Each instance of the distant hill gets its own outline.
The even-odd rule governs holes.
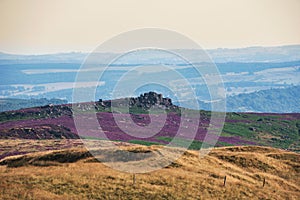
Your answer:
[[[87,54],[78,52],[62,53],[53,54],[35,55],[21,55],[15,54],[1,53],[0,51],[0,64],[17,64],[42,63],[81,63]]]
[[[86,91],[94,86],[97,88],[94,95],[89,94],[84,101],[94,101],[95,96],[107,100],[112,98],[111,94],[119,80],[134,66],[132,73],[140,73],[140,66],[152,67],[160,64],[169,66],[179,72],[190,84],[183,86],[179,77],[173,79],[171,84],[179,84],[179,88],[174,93],[181,91],[188,91],[191,84],[198,100],[204,102],[200,109],[210,110],[209,105],[204,105],[211,100],[209,91],[205,83],[205,79],[189,64],[171,54],[153,50],[147,50],[119,57],[105,71],[101,77],[97,77],[93,82],[91,78],[103,67],[100,63],[119,55],[112,53],[95,53],[89,61],[92,68],[81,70],[81,64],[88,54],[79,52],[62,53],[41,55],[16,55],[4,53],[0,53],[0,97],[7,98],[29,99],[33,98],[37,99],[42,98],[53,99],[51,98],[65,99],[69,102],[73,102],[72,98],[74,86],[78,88],[86,87]],[[262,47],[253,47],[234,49],[223,48],[206,50],[216,65],[222,78],[227,97],[227,110],[235,112],[273,112],[280,113],[299,112],[299,92],[291,93],[289,87],[300,85],[300,45],[292,45],[288,46]],[[136,91],[136,95],[149,91],[159,91],[175,101],[173,105],[179,105],[169,88],[164,88],[154,84],[147,84]],[[195,58],[190,62],[199,64],[199,67],[207,65],[198,60],[199,50],[191,49],[176,49],[177,54],[182,52],[189,57]],[[163,81],[171,72],[166,70],[154,72],[145,70],[142,75],[149,78],[156,77]],[[0,111],[36,106],[40,104],[34,105],[23,103],[21,108],[10,105]],[[79,71],[85,78],[75,85]],[[92,64],[94,58],[98,63],[97,68]],[[136,84],[130,77],[127,84]],[[186,97],[179,100],[188,102],[190,98]],[[272,88],[283,88],[280,90],[268,90]],[[93,83],[99,79],[99,84]]]
[[[259,47],[261,46],[244,48],[230,49],[227,48],[209,49],[206,50],[214,62],[218,63],[233,62],[288,62],[293,61],[300,60],[300,45],[288,45],[287,46]],[[88,53],[77,52],[63,53],[52,54],[36,55],[22,55],[3,53],[0,52],[0,64],[14,64],[43,63],[81,63],[88,54]],[[190,55],[198,54],[198,50],[190,49],[177,49],[173,51],[180,53],[180,51]],[[113,53],[106,53],[99,53],[98,56],[100,58],[106,58],[117,54]],[[134,64],[135,60],[128,60],[127,64]],[[141,61],[147,62],[147,60],[144,60],[141,56]],[[164,58],[166,62],[173,61]],[[192,62],[200,62],[195,60]]]
[[[286,113],[300,113],[300,86],[295,86],[293,87],[278,89],[263,90],[251,93],[247,93],[241,94],[234,96],[229,96],[226,101],[227,101],[227,111],[232,112],[230,111],[241,112],[266,112],[279,113],[283,111]]]
[[[0,98],[0,112],[8,111],[12,110],[16,110],[24,108],[36,107],[41,106],[52,104],[57,105],[62,104],[66,104],[67,102],[67,100],[55,99],[48,99],[44,98],[38,99],[24,99],[6,98]]]
[[[299,60],[300,56],[300,45],[290,45],[286,46],[282,46],[264,47],[260,46],[243,48],[231,49],[223,48],[208,50],[209,55],[210,55],[215,62],[270,62],[286,62]]]

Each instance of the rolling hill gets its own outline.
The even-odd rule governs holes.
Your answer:
[[[267,147],[246,146],[242,147],[225,147],[213,149],[205,158],[199,159],[199,152],[193,151],[186,151],[182,157],[165,168],[146,174],[132,174],[116,171],[97,161],[84,149],[80,148],[34,153],[21,156],[8,157],[0,161],[0,173],[1,199],[279,199],[299,199],[300,195],[299,181],[300,177],[300,158],[299,154]],[[148,152],[155,157],[161,146],[146,147],[142,146],[125,146],[123,150],[131,151]]]
[[[229,96],[227,99],[227,107],[228,111],[232,111],[245,112],[245,111],[268,112],[279,113],[284,110],[287,113],[300,113],[300,86],[293,86],[293,87],[264,90],[259,91],[250,93],[240,94],[233,96]]]
[[[99,137],[92,133],[98,130],[90,129],[86,135],[80,136],[87,139],[108,139],[114,141],[121,141],[131,143],[147,145],[157,144],[158,145],[165,145],[170,144],[180,148],[191,141],[190,149],[200,149],[206,136],[209,124],[211,112],[205,111],[195,111],[191,110],[190,112],[200,113],[200,120],[198,125],[196,120],[190,118],[190,125],[199,127],[198,129],[194,138],[184,137],[179,137],[175,140],[172,140],[179,130],[181,117],[180,108],[174,105],[171,100],[153,92],[143,94],[139,97],[115,100],[111,101],[102,101],[78,104],[77,107],[87,118],[92,116],[96,113],[97,119],[102,129],[105,133],[106,137]],[[234,113],[227,113],[225,121],[225,125],[220,137],[214,136],[218,138],[217,146],[255,145],[268,146],[299,152],[300,148],[300,114],[295,113],[291,114],[251,113]],[[0,139],[78,139],[79,137],[75,126],[73,117],[74,107],[66,105],[51,105],[6,112],[0,113]],[[167,117],[163,127],[158,133],[144,139],[129,135],[119,128],[118,123],[124,123],[124,118],[129,118],[134,121],[125,123],[135,123],[142,127],[150,123],[149,108],[156,107],[158,111],[164,108],[167,110]],[[130,113],[125,114],[112,112],[110,106],[112,102],[119,104],[129,103],[130,101]],[[163,120],[158,113],[150,115],[156,117],[156,122],[159,123]],[[114,115],[120,117],[116,123]]]

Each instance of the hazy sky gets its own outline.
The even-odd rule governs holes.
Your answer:
[[[73,51],[91,51],[99,44],[117,34],[134,29],[148,27],[167,28],[183,34],[198,42],[203,48],[214,48],[225,47],[230,48],[252,46],[272,46],[277,45],[300,44],[300,0],[183,0],[179,1],[173,0],[88,0],[81,1],[71,0],[0,0],[0,51],[10,53],[36,54]]]

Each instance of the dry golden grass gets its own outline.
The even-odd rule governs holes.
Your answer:
[[[199,152],[193,151],[186,152],[183,156],[168,167],[147,174],[136,174],[136,180],[133,186],[133,175],[113,170],[102,163],[97,162],[83,149],[74,149],[30,154],[23,156],[9,157],[1,161],[0,172],[0,199],[118,199],[300,199],[300,154],[264,147],[253,147],[226,147],[213,149],[205,158],[199,159]],[[134,151],[142,152],[155,151],[158,147],[147,147],[123,147]],[[227,177],[226,186],[223,186],[224,175]],[[263,178],[267,180],[263,188]]]

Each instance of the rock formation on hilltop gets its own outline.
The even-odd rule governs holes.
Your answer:
[[[118,99],[114,100],[102,101],[102,99],[100,99],[98,103],[103,107],[105,108],[113,106],[121,107],[124,106],[129,106],[130,108],[135,107],[141,108],[145,110],[147,110],[154,107],[156,108],[169,109],[174,109],[179,108],[175,105],[173,105],[172,101],[170,98],[164,97],[160,94],[153,92],[149,92],[147,93],[142,94],[138,97],[134,97]]]

